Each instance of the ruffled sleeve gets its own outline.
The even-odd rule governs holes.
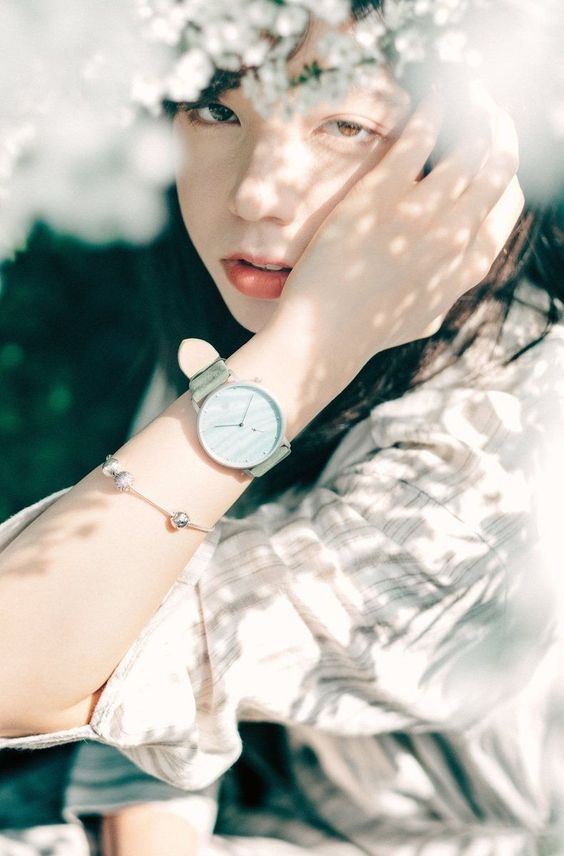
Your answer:
[[[52,734],[3,739],[0,746],[36,747],[86,737],[115,746],[142,769],[176,787],[198,791],[217,779],[237,758],[242,747],[236,723],[242,719],[304,724],[342,735],[366,735],[398,730],[468,729],[523,685],[552,641],[550,605],[541,597],[538,575],[532,585],[530,567],[538,567],[539,549],[529,462],[536,460],[541,438],[537,425],[562,425],[564,389],[549,384],[541,401],[538,397],[540,372],[533,378],[537,406],[531,409],[509,384],[504,388],[423,389],[378,407],[353,430],[314,485],[297,502],[268,502],[243,519],[224,517],[206,539],[107,682],[88,726]],[[548,353],[564,366],[563,347]],[[34,515],[30,508],[21,519],[23,525]]]

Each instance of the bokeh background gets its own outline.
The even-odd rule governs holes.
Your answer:
[[[43,224],[36,225],[25,248],[1,268],[0,325],[0,522],[23,507],[57,490],[76,483],[124,442],[132,418],[148,381],[156,356],[149,311],[136,272],[134,247],[119,243],[99,247],[56,234]]]

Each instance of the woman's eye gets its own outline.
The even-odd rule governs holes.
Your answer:
[[[195,124],[213,125],[224,124],[236,124],[237,118],[233,111],[221,103],[215,102],[201,105],[193,105],[186,111],[191,122]],[[229,120],[235,119],[235,122]]]
[[[367,142],[382,136],[378,132],[352,120],[340,119],[327,121],[324,127],[332,127],[336,129],[336,133],[329,135],[344,139],[353,139],[358,141]]]
[[[233,125],[238,123],[237,115],[229,108],[218,102],[211,102],[202,104],[194,103],[181,105],[181,109],[186,113],[191,124],[205,126]],[[367,143],[382,137],[380,133],[364,125],[349,119],[336,119],[327,121],[322,125],[323,129],[329,129],[328,135],[342,141],[352,140],[356,142]]]

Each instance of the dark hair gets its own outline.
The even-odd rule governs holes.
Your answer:
[[[291,486],[306,486],[314,481],[344,435],[379,403],[395,399],[459,358],[468,347],[480,338],[493,344],[500,335],[518,284],[524,276],[548,295],[545,327],[513,359],[542,339],[559,316],[560,302],[564,297],[562,273],[562,240],[564,234],[558,220],[558,199],[542,206],[526,205],[513,231],[485,279],[461,298],[450,310],[440,330],[430,338],[422,339],[376,354],[352,381],[292,442],[292,453],[282,464],[252,483],[237,506],[237,515],[243,514],[260,503],[274,498]],[[186,390],[186,379],[177,366],[177,350],[182,337],[208,338],[222,355],[229,356],[253,336],[233,318],[192,244],[182,220],[175,187],[168,192],[169,222],[165,233],[141,255],[140,271],[147,288],[159,361],[171,386],[180,393]],[[210,96],[238,85],[240,73],[218,71],[203,95]],[[380,12],[380,2],[352,3],[354,18]],[[166,106],[172,115],[176,106],[169,102]]]

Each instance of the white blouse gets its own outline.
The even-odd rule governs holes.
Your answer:
[[[298,764],[296,774],[316,811],[347,841],[374,855],[423,853],[422,842],[432,843],[428,854],[533,854],[538,843],[558,834],[562,793],[562,651],[560,530],[564,524],[564,460],[560,440],[564,418],[564,325],[556,325],[542,342],[505,366],[499,363],[542,328],[540,311],[545,296],[524,280],[494,353],[496,363],[481,364],[473,347],[453,366],[398,399],[378,405],[343,438],[312,488],[291,491],[240,519],[225,515],[207,536],[111,676],[87,725],[47,734],[0,739],[0,748],[38,748],[84,739],[112,746],[144,771],[175,788],[194,792],[213,784],[242,752],[237,722],[266,720],[287,725]],[[19,511],[0,526],[0,550],[65,492],[68,486]],[[132,434],[164,408],[173,396],[156,372]]]

